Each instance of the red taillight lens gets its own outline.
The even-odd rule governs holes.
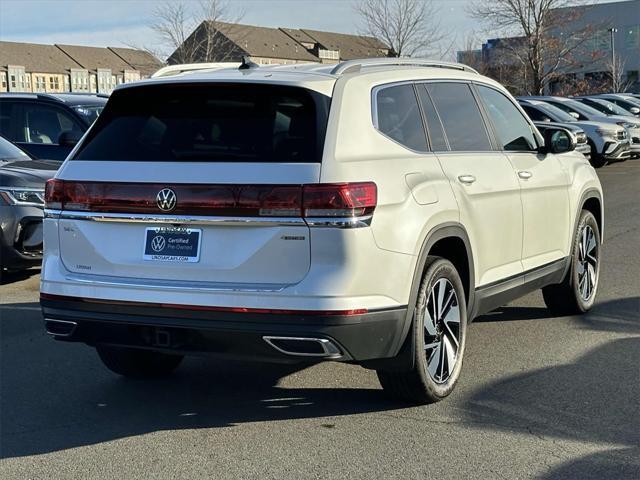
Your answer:
[[[377,188],[374,182],[339,184],[275,185],[175,185],[170,187],[176,197],[175,207],[170,213],[184,215],[296,217],[354,217],[372,214],[377,202]],[[47,182],[45,192],[46,208],[64,210],[118,213],[169,213],[160,209],[157,200],[158,192],[168,187],[163,184],[147,184],[67,181],[54,179]]]
[[[308,217],[355,217],[372,214],[377,204],[377,188],[374,182],[363,182],[359,183],[305,185],[303,191],[303,216]]]
[[[56,179],[51,179],[46,182],[45,187],[45,208],[50,209],[62,209],[64,201],[64,181]]]

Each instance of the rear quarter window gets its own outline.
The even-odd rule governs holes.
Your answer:
[[[129,88],[114,92],[76,156],[76,160],[141,161],[282,162],[320,162],[330,101],[326,96],[298,87],[256,84],[211,84],[155,85]]]

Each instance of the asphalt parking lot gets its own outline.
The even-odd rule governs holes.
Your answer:
[[[386,399],[373,372],[354,366],[326,363],[309,368],[221,362],[206,358],[189,358],[172,378],[137,382],[120,378],[104,369],[94,351],[87,346],[55,342],[44,333],[38,306],[38,271],[4,276],[0,294],[0,479],[21,479],[276,478],[415,478],[578,478],[640,479],[640,159],[599,169],[605,192],[606,217],[604,259],[598,302],[590,314],[580,317],[550,318],[538,292],[478,320],[470,326],[464,367],[459,386],[451,398],[432,406],[410,407]]]

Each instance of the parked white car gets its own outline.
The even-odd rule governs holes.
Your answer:
[[[630,144],[631,155],[640,154],[640,120],[634,117],[618,115],[607,115],[585,104],[573,99],[563,97],[547,96],[539,97],[519,97],[528,100],[530,99],[543,101],[564,111],[580,121],[588,121],[613,124],[623,127],[627,130],[627,134],[629,138]]]
[[[46,188],[45,250],[40,298],[47,331],[57,339],[84,342],[95,347],[108,368],[127,377],[166,374],[177,368],[185,354],[205,353],[275,361],[345,361],[375,369],[385,390],[419,404],[438,401],[451,393],[460,375],[470,320],[531,291],[542,288],[545,301],[554,313],[573,314],[589,311],[597,294],[603,225],[603,194],[597,175],[564,129],[547,129],[544,139],[504,87],[465,66],[423,60],[386,58],[325,65],[259,67],[246,62],[239,68],[182,73],[118,87],[98,120]]]
[[[629,135],[625,127],[615,124],[595,121],[579,120],[563,110],[546,102],[532,98],[519,98],[518,102],[530,118],[535,122],[559,122],[577,126],[583,129],[587,135],[590,152],[589,158],[592,165],[597,168],[601,167],[610,162],[623,161],[629,159],[631,155]]]

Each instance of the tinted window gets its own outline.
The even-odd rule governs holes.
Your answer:
[[[257,162],[319,162],[328,112],[329,98],[300,88],[268,85],[219,84],[215,85],[174,85],[124,89],[113,94],[104,111],[98,118],[88,140],[75,158],[83,160],[186,161]]]
[[[88,105],[86,106],[74,106],[73,108],[75,112],[82,116],[89,125],[93,123],[98,117],[101,113],[104,108],[102,105],[98,106],[94,105]]]
[[[44,104],[30,103],[22,103],[24,124],[20,131],[16,136],[16,141],[34,144],[51,144],[58,145],[61,133],[71,133],[78,138],[83,134],[83,129],[79,123],[69,114],[63,110],[56,107]]]
[[[4,101],[0,103],[0,134],[13,141],[17,141],[15,134],[15,128],[12,128],[18,123],[15,118],[15,110],[16,112],[15,104],[12,102]]]
[[[503,148],[508,151],[533,151],[537,149],[537,144],[530,126],[526,119],[509,99],[501,93],[491,88],[483,86],[478,86],[478,90],[486,108],[488,114],[496,130],[496,134]]]
[[[448,146],[445,137],[442,125],[425,85],[418,85],[418,93],[427,123],[431,149],[435,151],[441,151],[448,150]]]
[[[552,121],[563,122],[575,122],[576,119],[562,110],[554,106],[547,103],[537,103],[534,108],[539,111],[548,116]]]
[[[528,106],[526,105],[522,105],[522,107],[530,118],[534,121],[552,121],[552,119],[548,116],[544,114],[540,111],[533,107]]]
[[[490,141],[480,112],[468,85],[455,83],[436,83],[426,85],[441,119],[451,150],[458,151],[487,151],[492,149]]]
[[[377,115],[377,128],[386,135],[401,144],[414,150],[423,151],[427,149],[425,133],[416,97],[412,85],[408,84],[384,88],[378,92],[376,97]]]

